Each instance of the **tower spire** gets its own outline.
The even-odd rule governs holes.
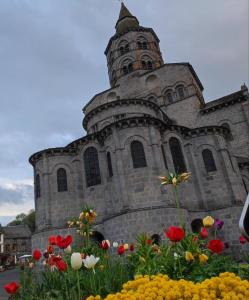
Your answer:
[[[115,27],[117,32],[118,33],[120,34],[131,28],[135,28],[139,27],[139,23],[136,17],[131,14],[131,13],[125,5],[123,1],[121,1],[121,7],[118,20]]]

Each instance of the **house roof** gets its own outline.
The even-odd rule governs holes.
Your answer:
[[[5,235],[5,239],[8,238],[30,238],[31,236],[31,232],[28,226],[26,225],[17,225],[13,226],[10,226],[2,227],[3,231]]]

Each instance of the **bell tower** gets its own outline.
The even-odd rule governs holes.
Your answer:
[[[159,40],[153,29],[140,26],[137,18],[130,13],[122,1],[119,17],[115,27],[116,31],[115,35],[111,37],[107,46],[105,53],[107,60],[109,78],[111,86],[112,87],[119,83],[122,78],[130,79],[131,75],[136,73],[138,75],[158,68],[164,64],[159,45]]]

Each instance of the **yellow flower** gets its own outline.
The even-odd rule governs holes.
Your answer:
[[[165,176],[160,176],[159,179],[161,180],[161,184],[163,185],[167,185],[169,182],[168,183],[168,178]]]
[[[194,257],[192,253],[188,251],[185,253],[185,257],[186,261],[187,261],[189,262],[194,261]]]
[[[213,226],[214,222],[214,219],[210,216],[208,216],[203,219],[203,223],[204,227],[208,228]]]
[[[182,173],[180,176],[181,181],[187,181],[189,178],[191,174],[192,173],[189,173],[185,172],[187,173]]]
[[[128,250],[129,249],[129,245],[127,243],[123,245],[125,250]]]
[[[199,257],[199,259],[200,263],[205,264],[207,262],[208,258],[208,256],[204,254],[200,254]]]
[[[173,177],[172,182],[172,183],[175,187],[177,185],[177,181],[176,177]]]

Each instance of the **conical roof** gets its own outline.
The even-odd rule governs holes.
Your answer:
[[[121,34],[129,29],[139,27],[139,23],[136,17],[131,14],[131,13],[124,4],[122,1],[118,20],[115,27],[117,32],[117,33]]]
[[[133,17],[133,16],[124,4],[122,1],[121,6],[121,7],[118,21],[126,17]]]

